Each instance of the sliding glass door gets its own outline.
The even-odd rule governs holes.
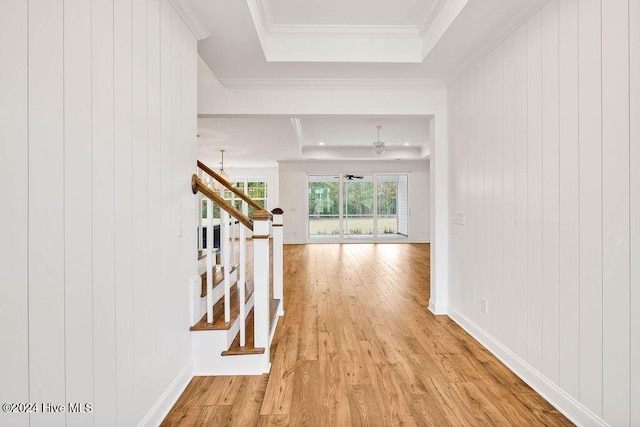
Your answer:
[[[408,180],[407,175],[388,174],[390,175],[377,175],[377,225],[378,237],[382,239],[408,238]]]
[[[348,239],[369,239],[373,238],[374,232],[374,187],[372,175],[348,175],[347,178],[343,178],[343,214],[342,218],[343,228],[343,238]]]
[[[332,176],[309,176],[308,183],[308,220],[309,236],[312,238],[337,238],[340,234],[340,222],[339,220],[341,207],[340,204],[340,178]]]
[[[408,178],[406,174],[338,174],[336,175],[309,175],[308,180],[308,225],[310,240],[355,241],[399,240],[408,238]]]

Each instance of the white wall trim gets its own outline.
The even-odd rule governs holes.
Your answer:
[[[429,311],[430,311],[435,315],[447,315],[447,306],[444,304],[436,304],[432,298],[429,299],[428,307]]]
[[[342,62],[346,60],[358,62],[399,62],[420,63],[426,56],[458,15],[469,0],[434,0],[428,3],[415,24],[399,25],[337,25],[274,23],[273,16],[266,0],[247,0],[247,4],[266,59],[270,62],[292,61],[331,62]]]
[[[418,26],[418,30],[421,37],[425,34],[439,12],[446,2],[448,0],[432,0],[424,11],[419,22]]]
[[[445,85],[443,81],[436,79],[333,79],[329,78],[323,79],[276,79],[229,78],[227,79],[220,79],[220,83],[227,88],[232,90],[255,89],[269,90],[272,89],[301,89],[306,90],[347,89],[379,89],[383,90],[392,89],[444,89]]]
[[[146,415],[137,426],[158,426],[166,416],[186,388],[193,377],[194,366],[191,359],[156,402]]]
[[[299,152],[301,155],[304,142],[303,134],[302,130],[302,126],[299,117],[295,117],[290,119],[295,133],[299,148]]]
[[[198,40],[202,40],[211,36],[211,34],[205,25],[200,20],[190,4],[189,0],[170,0],[171,3],[183,20],[187,26]]]
[[[530,386],[574,423],[583,426],[608,426],[605,422],[575,399],[566,393],[512,352],[479,326],[450,304],[448,310],[449,317],[453,320],[509,368],[513,372]]]
[[[444,84],[448,87],[454,84],[487,56],[491,52],[501,44],[519,28],[525,23],[534,15],[539,12],[546,3],[546,2],[521,19],[517,21],[506,30],[491,38],[485,43],[472,55],[468,57],[466,61],[462,61],[444,80]]]
[[[432,0],[422,13],[417,25],[300,25],[274,24],[271,11],[266,0],[254,0],[265,37],[293,37],[297,36],[304,37],[350,37],[366,35],[370,37],[398,38],[420,38],[425,34],[442,8],[449,0]]]

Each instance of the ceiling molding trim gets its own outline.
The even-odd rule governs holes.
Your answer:
[[[383,90],[394,89],[408,89],[412,90],[421,89],[446,89],[443,81],[436,79],[262,79],[240,78],[220,79],[220,81],[225,87],[232,90],[258,90],[281,89],[298,89],[315,90],[338,89],[379,89]]]
[[[426,57],[433,48],[459,15],[468,3],[470,0],[445,0],[429,25],[423,34],[422,39],[422,60]]]
[[[398,39],[420,39],[421,37],[417,27],[409,25],[303,25],[273,24],[267,35],[268,37],[279,38],[348,38],[375,38]]]
[[[421,18],[417,28],[421,37],[425,34],[447,0],[432,0],[427,7],[424,12]]]
[[[185,23],[194,35],[198,41],[205,39],[211,36],[211,34],[209,30],[201,21],[188,0],[170,0],[171,3]]]
[[[512,35],[534,15],[539,12],[546,3],[544,3],[539,7],[535,8],[532,12],[528,14],[522,19],[518,20],[506,30],[491,38],[480,47],[474,54],[463,61],[449,73],[447,78],[442,81],[446,87],[450,87],[478,64],[501,44]]]
[[[384,147],[387,149],[382,153],[376,155],[373,151],[373,145],[369,146],[326,146],[322,147],[312,146],[303,146],[301,156],[306,159],[329,160],[343,160],[347,159],[360,160],[417,160],[422,158],[423,148],[415,146],[409,147],[388,145]]]
[[[293,127],[299,147],[300,151],[300,154],[302,154],[302,148],[304,144],[301,122],[299,118],[291,118],[291,123]]]
[[[269,4],[267,0],[255,0],[262,24],[266,34],[268,34],[271,32],[273,25],[273,20],[271,10]]]
[[[263,52],[267,52],[267,42],[268,34],[272,25],[268,3],[264,0],[247,0],[247,5],[257,33]]]

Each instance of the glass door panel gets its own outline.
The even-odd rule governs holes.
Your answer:
[[[352,178],[345,178],[343,186],[343,237],[346,239],[372,239],[374,234],[374,188],[372,175],[364,175],[354,176],[348,175]]]
[[[408,215],[409,211],[408,196],[408,175],[376,175],[377,189],[376,193],[377,211],[377,237],[380,239],[406,239],[408,236]]]
[[[397,203],[398,183],[398,175],[380,175],[377,180],[377,235],[382,238],[393,237],[397,234],[398,228]]]
[[[335,239],[339,238],[340,232],[340,223],[339,219],[340,215],[340,176],[309,176],[308,181],[308,218],[309,236],[312,238],[322,238]]]

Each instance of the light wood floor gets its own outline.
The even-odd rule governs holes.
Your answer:
[[[272,369],[269,375],[250,377],[195,377],[164,421],[163,426],[217,425],[366,426],[407,425],[429,426],[462,425],[474,426],[487,425],[529,426],[571,425],[569,421],[525,384],[446,316],[434,316],[426,310],[429,296],[429,244],[349,244],[285,245],[285,317],[281,319],[272,347]]]

